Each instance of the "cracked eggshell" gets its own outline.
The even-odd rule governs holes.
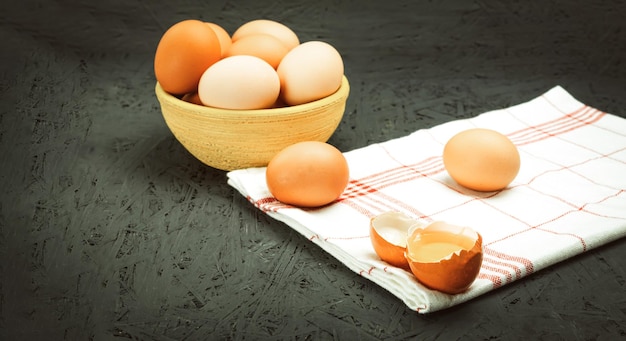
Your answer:
[[[483,254],[482,247],[482,238],[479,233],[468,227],[458,226],[438,221],[421,228],[417,227],[410,230],[407,245],[406,255],[411,271],[420,283],[431,289],[450,294],[456,294],[466,291],[477,277],[481,267]]]
[[[423,226],[420,222],[400,212],[387,212],[374,217],[370,221],[370,239],[375,252],[382,260],[393,266],[401,268],[410,271],[409,264],[405,256],[408,234],[409,229],[413,226]]]

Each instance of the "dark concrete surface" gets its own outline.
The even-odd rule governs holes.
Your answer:
[[[20,0],[0,4],[0,163],[1,340],[110,340],[323,339],[516,340],[614,340],[626,338],[626,240],[619,240],[558,264],[457,307],[427,315],[419,315],[383,289],[356,274],[285,225],[262,214],[226,184],[225,172],[204,166],[185,151],[167,130],[154,95],[153,56],[160,35],[176,21],[193,18],[219,23],[231,33],[243,22],[261,17],[280,21],[291,27],[304,40],[326,40],[341,52],[352,89],[343,121],[330,142],[345,151],[405,135],[415,130],[526,101],[559,84],[580,100],[603,111],[626,117],[626,3],[622,1],[493,1],[489,0],[395,1],[69,1]]]

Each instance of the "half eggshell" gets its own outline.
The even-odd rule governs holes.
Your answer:
[[[420,283],[431,289],[450,294],[456,294],[466,291],[477,277],[481,267],[483,255],[481,234],[468,227],[459,226],[440,221],[436,221],[424,227],[414,226],[408,233],[408,238],[406,250],[406,257],[411,271]]]
[[[409,270],[409,265],[405,256],[409,229],[413,226],[424,226],[420,222],[400,212],[386,212],[374,217],[370,221],[370,237],[372,245],[377,255],[384,261],[393,266]]]

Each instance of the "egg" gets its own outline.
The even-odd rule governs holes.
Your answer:
[[[191,104],[203,105],[201,101],[197,92],[192,92],[194,93],[188,93],[184,95],[181,99],[186,102],[193,103]]]
[[[500,190],[508,186],[518,174],[521,164],[519,150],[505,135],[493,130],[481,128],[473,128],[461,132],[453,136],[446,144],[443,151],[443,162],[446,170],[452,179],[462,186],[477,191],[495,191]]]
[[[212,65],[202,74],[198,87],[198,94],[201,101],[204,105],[218,108],[252,110],[272,107],[278,98],[280,90],[280,81],[274,68],[263,60],[257,57],[245,55],[226,57]]]
[[[289,51],[300,44],[299,39],[295,32],[285,25],[276,21],[265,19],[258,19],[247,22],[242,25],[233,33],[232,38],[233,43],[244,37],[251,35],[264,34],[273,36],[279,40]]]
[[[201,77],[205,70],[221,58],[221,47],[217,36],[213,30],[202,21],[189,19],[179,22],[170,27],[162,36],[157,46],[154,61],[154,71],[157,80],[165,91],[171,94],[180,95],[196,91]]]
[[[230,36],[226,30],[218,24],[210,22],[205,23],[214,31],[219,41],[220,45],[221,57],[224,58],[227,52],[230,48],[232,44],[232,41]]]
[[[320,99],[332,94],[340,87],[344,71],[344,67],[342,58],[338,51],[331,45],[325,42],[319,41],[310,41],[301,44],[291,50],[284,56],[277,69],[278,74],[281,82],[281,97],[288,105],[296,105],[305,103]]]
[[[440,221],[436,221],[423,227],[415,225],[410,229],[407,242],[406,255],[411,271],[419,282],[428,288],[449,294],[457,294],[466,291],[476,279],[480,270],[483,258],[482,239],[481,235],[470,227],[459,226]]]
[[[269,63],[272,67],[276,69],[283,58],[287,54],[288,50],[278,39],[273,36],[266,34],[256,34],[243,37],[234,42],[226,53],[226,56],[241,55],[250,55],[258,57]]]
[[[284,203],[300,207],[319,207],[335,201],[344,191],[349,181],[349,170],[347,161],[343,154],[335,147],[327,143],[316,141],[305,141],[293,144],[281,150],[270,161],[266,169],[266,180],[269,191],[275,198]]]
[[[423,225],[416,220],[400,212],[385,212],[370,219],[370,239],[374,250],[380,259],[388,263],[393,266],[409,270],[409,264],[405,255],[407,245],[408,233],[409,229],[415,225]]]

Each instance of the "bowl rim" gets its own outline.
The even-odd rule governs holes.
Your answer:
[[[249,115],[269,116],[294,114],[319,109],[320,107],[329,106],[343,98],[348,98],[350,86],[347,77],[343,74],[341,85],[333,94],[317,100],[298,105],[275,108],[259,109],[248,110],[242,109],[227,109],[204,106],[184,101],[169,93],[163,90],[158,81],[156,82],[155,89],[156,96],[159,100],[168,102],[168,105],[176,106],[185,111],[191,111],[197,114],[214,116],[215,115]]]

